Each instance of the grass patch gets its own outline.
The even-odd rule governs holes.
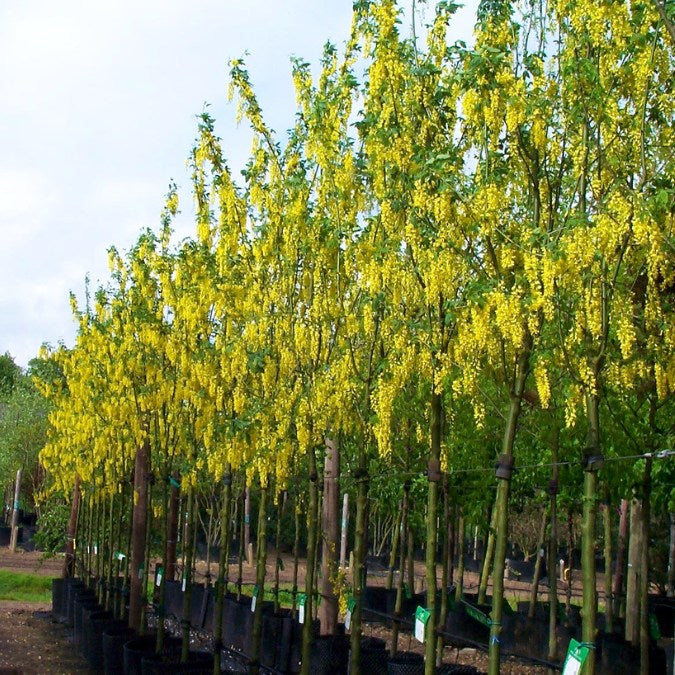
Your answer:
[[[52,581],[50,577],[25,573],[17,573],[4,570],[0,570],[0,600],[8,600],[25,602],[46,603],[51,602],[51,589]]]

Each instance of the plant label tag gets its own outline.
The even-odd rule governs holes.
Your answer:
[[[426,609],[420,606],[418,606],[415,612],[415,638],[420,642],[424,643],[426,625],[430,617],[430,612]]]
[[[94,544],[93,551],[94,551],[94,555],[98,555],[98,548],[97,544]]]
[[[251,613],[255,612],[256,604],[257,603],[258,587],[256,584],[253,589],[253,592],[251,602]]]
[[[303,592],[298,595],[298,620],[300,624],[304,624],[305,616],[305,610],[307,597]]]
[[[347,603],[347,611],[345,621],[345,627],[348,631],[351,625],[351,621],[352,613],[356,605],[356,602],[353,596],[349,596]]]
[[[138,571],[138,579],[141,580],[143,579],[144,573],[144,566],[143,564],[139,566]]]
[[[156,573],[156,577],[155,584],[158,588],[161,585],[163,576],[163,569],[161,566],[157,568]]]
[[[565,661],[563,666],[562,675],[577,675],[580,673],[583,666],[589,653],[589,649],[588,647],[572,638],[570,641]]]
[[[182,584],[182,592],[184,593],[186,590],[186,581],[187,581],[186,577],[183,577]]]

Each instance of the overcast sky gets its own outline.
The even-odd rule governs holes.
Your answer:
[[[42,342],[74,344],[75,330],[69,306],[69,290],[82,298],[85,275],[89,274],[94,288],[108,279],[107,247],[127,250],[144,227],[156,228],[170,178],[180,186],[182,216],[176,227],[176,238],[192,235],[190,184],[185,162],[196,133],[196,116],[209,103],[231,167],[240,169],[248,153],[250,136],[235,124],[235,107],[227,102],[228,60],[244,56],[265,116],[276,131],[282,132],[293,124],[294,102],[289,59],[294,54],[316,65],[327,38],[341,46],[347,37],[351,19],[351,0],[0,0],[0,353],[8,351],[22,367],[37,354]],[[468,8],[457,17],[452,39],[469,39],[473,19]]]

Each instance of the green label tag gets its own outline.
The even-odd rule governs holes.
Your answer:
[[[122,561],[126,558],[126,555],[123,553],[119,551],[116,551],[114,555],[114,556],[117,560],[121,562]]]
[[[424,642],[426,625],[429,620],[431,613],[430,611],[418,605],[415,612],[415,638],[420,642]]]
[[[486,614],[469,604],[464,601],[465,610],[467,614],[482,624],[486,626],[490,626],[490,620]]]
[[[305,593],[300,593],[297,595],[298,611],[298,622],[303,625],[305,621],[305,613],[307,597]]]
[[[307,598],[306,594],[304,593],[298,593],[297,598],[297,602],[299,606],[303,606],[306,604]]]
[[[139,566],[138,571],[138,579],[142,580],[144,575],[144,563],[143,563]]]
[[[353,611],[356,606],[356,601],[354,597],[353,596],[349,596],[347,603],[348,610],[349,612],[353,612]]]
[[[174,477],[170,476],[169,479],[169,481],[170,485],[176,489],[180,489],[180,484]]]
[[[585,645],[576,641],[573,637],[570,641],[562,672],[562,675],[577,675],[580,673],[589,653],[589,648]]]
[[[259,590],[259,588],[257,584],[253,586],[253,589],[251,603],[251,612],[255,612]]]
[[[161,586],[163,575],[163,566],[159,565],[156,567],[155,574],[155,584],[157,587]]]
[[[655,640],[659,640],[661,638],[661,634],[659,625],[655,615],[651,613],[648,615],[649,621],[649,633],[651,638]]]

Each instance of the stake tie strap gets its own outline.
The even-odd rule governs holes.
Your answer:
[[[513,456],[505,454],[501,454],[495,467],[496,469],[496,477],[510,482],[514,468],[514,460]]]
[[[593,472],[603,468],[605,461],[604,456],[594,448],[587,448],[582,458],[581,464],[584,470]]]
[[[589,649],[594,650],[596,649],[596,644],[593,642],[580,642],[579,645],[581,647],[585,647]]]

